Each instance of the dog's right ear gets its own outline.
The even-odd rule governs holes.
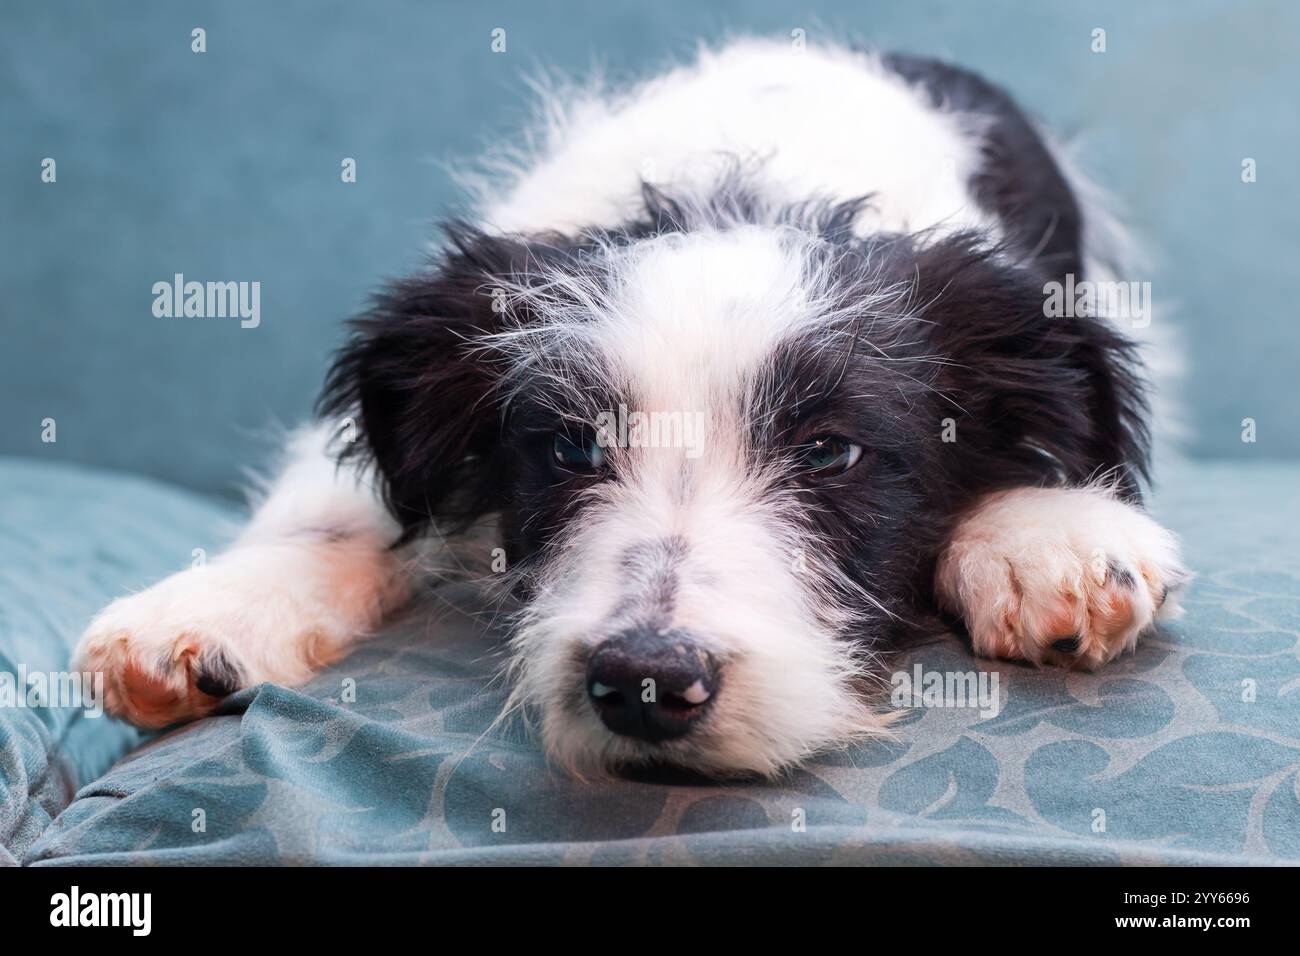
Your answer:
[[[448,248],[425,272],[394,282],[374,298],[371,310],[353,322],[353,335],[337,354],[318,405],[320,413],[339,419],[355,418],[355,441],[342,447],[342,456],[357,456],[374,465],[386,504],[409,538],[435,520],[449,530],[461,529],[501,505],[504,470],[497,461],[502,413],[495,400],[497,370],[475,345],[503,322],[501,282],[515,273],[528,246],[518,238],[493,236],[456,224],[447,229]]]

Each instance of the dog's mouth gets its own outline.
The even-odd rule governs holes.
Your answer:
[[[726,772],[710,771],[684,763],[667,761],[651,755],[644,759],[616,765],[613,769],[619,778],[638,783],[679,786],[716,786],[720,780],[736,783],[760,782],[764,776],[755,770],[734,770]]]

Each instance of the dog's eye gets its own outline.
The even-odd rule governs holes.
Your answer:
[[[554,434],[552,442],[552,454],[555,464],[564,471],[578,473],[594,473],[604,468],[606,460],[605,453],[595,435],[590,433],[576,434],[561,431]]]
[[[862,446],[840,436],[828,435],[816,437],[800,448],[798,459],[801,475],[808,477],[827,477],[840,474],[852,467],[860,460],[863,451]]]

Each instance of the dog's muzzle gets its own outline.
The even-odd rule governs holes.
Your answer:
[[[662,632],[649,626],[627,630],[599,644],[589,659],[586,684],[591,704],[607,728],[617,734],[656,743],[684,736],[700,719],[716,699],[720,684],[720,669],[712,655],[692,641],[684,632],[673,630]]]

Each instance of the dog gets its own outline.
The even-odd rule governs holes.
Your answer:
[[[1142,510],[1151,447],[1147,358],[1121,316],[1045,307],[1049,288],[1118,275],[1105,209],[1063,155],[1002,91],[971,72],[921,57],[744,38],[626,90],[559,89],[545,100],[532,153],[497,158],[470,220],[454,220],[427,268],[379,293],[328,372],[317,422],[293,434],[284,467],[227,553],[110,605],[93,620],[78,650],[79,667],[105,673],[108,710],[154,728],[207,714],[231,691],[265,681],[295,686],[343,654],[420,589],[421,572],[489,551],[504,560],[496,584],[516,602],[510,638],[510,709],[527,714],[554,762],[581,774],[656,763],[712,775],[775,775],[820,751],[886,732],[890,717],[871,701],[881,653],[947,615],[963,624],[976,655],[1087,669],[1105,664],[1178,609],[1177,590],[1188,578],[1175,537]]]

